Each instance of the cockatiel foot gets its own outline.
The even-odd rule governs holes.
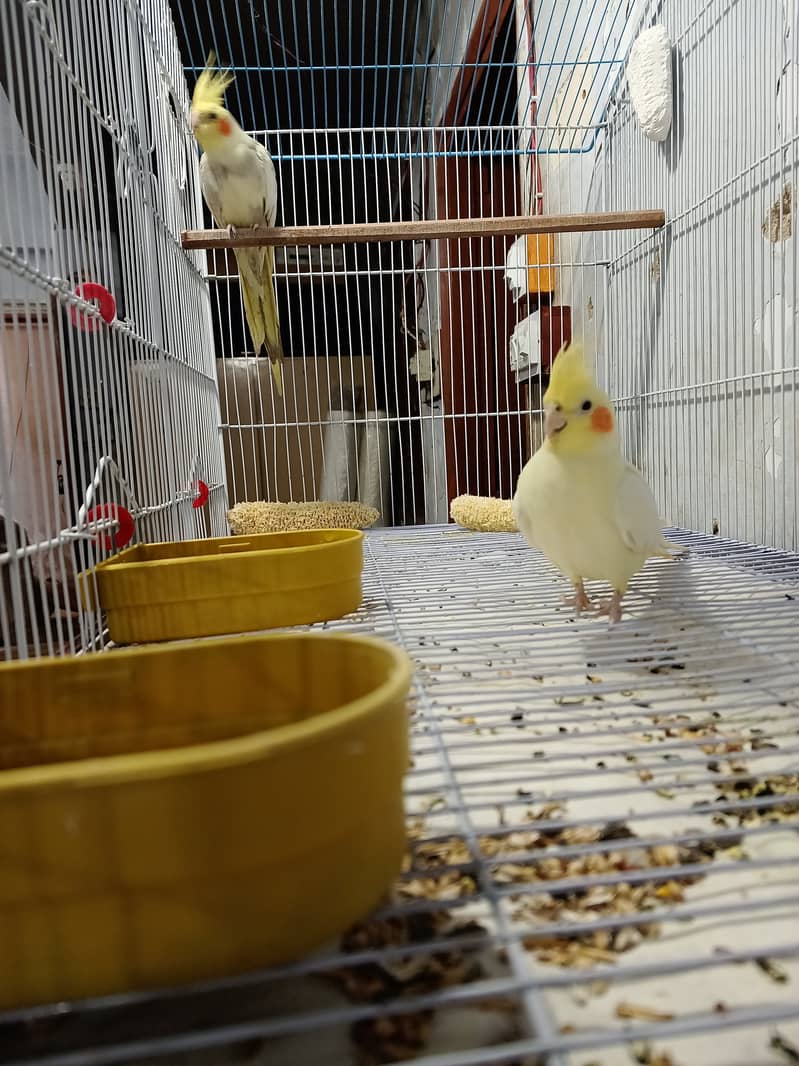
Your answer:
[[[674,561],[685,559],[690,553],[690,549],[683,545],[668,541],[664,538],[661,538],[661,544],[659,550],[655,553],[657,557],[665,558]]]
[[[690,554],[690,549],[684,546],[676,544],[671,545],[672,550],[666,553],[667,557],[674,561],[679,561],[688,558]]]
[[[226,226],[228,236],[231,238],[235,238],[238,236],[240,227],[238,227],[231,225]],[[243,227],[244,229],[248,229],[253,232],[257,231],[261,228],[259,224],[256,224],[250,227]]]
[[[243,227],[239,226],[227,226],[228,236],[233,238],[239,236],[239,230]],[[244,226],[244,229],[248,229],[252,232],[255,232],[261,228],[257,222],[255,226]]]
[[[622,600],[622,595],[615,591],[610,599],[601,603],[599,607],[599,615],[608,615],[610,626],[620,622],[622,618],[622,610],[621,606]]]
[[[566,606],[574,607],[578,614],[587,611],[594,611],[594,605],[587,595],[584,588],[582,580],[575,585],[575,595],[564,597],[563,603]]]

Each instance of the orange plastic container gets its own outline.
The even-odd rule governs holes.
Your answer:
[[[143,643],[247,632],[333,620],[357,609],[362,601],[363,533],[357,530],[333,529],[137,545],[103,562],[81,578],[85,606],[93,609],[98,601],[106,616],[110,637],[117,644]]]
[[[529,234],[527,240],[528,262],[528,288],[530,293],[549,294],[555,291],[555,278],[554,257],[555,251],[554,238],[553,234]]]
[[[0,1009],[189,982],[288,961],[332,939],[377,904],[400,870],[405,844],[402,781],[408,765],[407,695],[413,667],[404,652],[380,640],[335,634],[289,633],[123,650],[95,655],[0,665]]]

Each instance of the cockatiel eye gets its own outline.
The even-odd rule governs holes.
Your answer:
[[[581,409],[586,412],[592,409],[592,402],[589,400],[587,400],[582,403]]]

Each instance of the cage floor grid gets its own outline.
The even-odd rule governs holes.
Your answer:
[[[413,765],[406,784],[410,837],[408,866],[384,909],[328,949],[294,966],[189,990],[29,1012],[0,1025],[0,1061],[131,1062],[145,1056],[160,1063],[379,1064],[413,1059],[427,1066],[546,1062],[560,1066],[754,1066],[799,1061],[799,558],[785,554],[681,532],[673,537],[692,551],[685,561],[652,561],[633,584],[623,622],[613,629],[596,617],[577,618],[561,601],[566,590],[549,566],[516,535],[479,535],[448,527],[372,531],[367,537],[363,608],[330,628],[378,634],[405,647],[418,665],[412,707]]]

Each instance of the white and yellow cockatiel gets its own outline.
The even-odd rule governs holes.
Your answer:
[[[205,201],[217,224],[235,233],[236,229],[274,225],[277,211],[277,188],[274,164],[266,148],[244,132],[223,103],[225,90],[234,80],[229,72],[213,71],[214,57],[212,53],[195,86],[190,115],[192,132],[203,151],[200,162],[201,186]],[[240,277],[245,313],[256,356],[264,344],[269,357],[278,394],[282,396],[282,365],[283,355],[277,306],[273,282],[274,262],[274,246],[234,249]]]
[[[663,536],[655,498],[640,472],[622,458],[611,400],[597,385],[584,360],[581,345],[574,343],[560,351],[553,364],[549,386],[544,395],[544,443],[526,464],[519,477],[512,507],[517,525],[530,544],[540,550],[575,587],[575,597],[570,601],[579,612],[593,607],[585,591],[584,580],[603,580],[614,588],[610,602],[602,608],[614,623],[621,619],[621,604],[630,580],[651,556],[673,557],[676,553]]]

